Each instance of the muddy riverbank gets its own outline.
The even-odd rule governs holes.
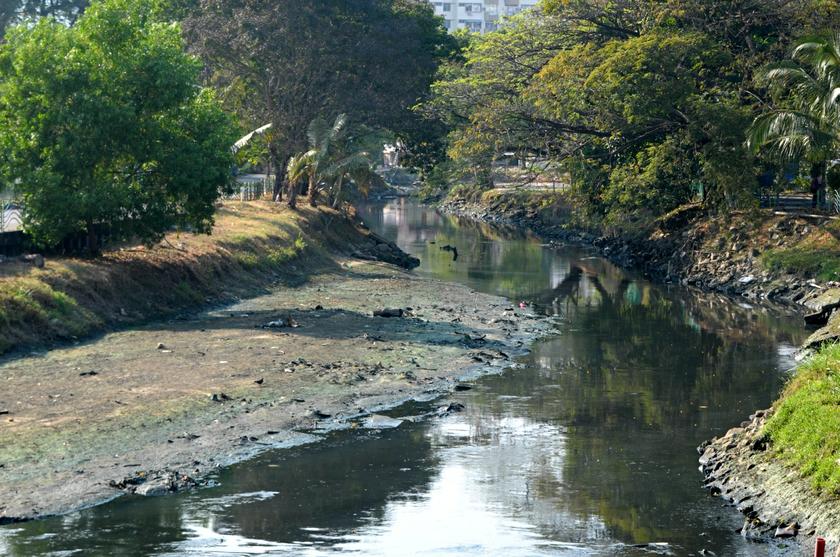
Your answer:
[[[13,359],[0,365],[0,447],[0,520],[7,522],[66,512],[112,499],[126,492],[155,495],[201,484],[207,472],[267,450],[313,440],[312,432],[325,428],[349,427],[352,420],[412,398],[431,398],[452,390],[460,378],[501,369],[535,337],[547,329],[547,323],[497,297],[480,294],[465,287],[413,276],[391,265],[346,260],[340,272],[314,277],[304,287],[276,289],[268,294],[208,313],[113,333],[86,344]],[[373,317],[374,310],[403,308],[403,317]]]

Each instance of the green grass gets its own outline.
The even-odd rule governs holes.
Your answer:
[[[793,273],[824,281],[840,279],[840,250],[833,248],[817,248],[809,246],[797,246],[789,248],[772,249],[761,255],[761,262],[768,270]]]
[[[267,264],[271,266],[276,266],[284,264],[296,258],[301,255],[306,247],[306,243],[300,234],[292,244],[292,245],[280,248],[275,248],[267,250],[264,259]]]
[[[787,463],[796,467],[804,477],[808,478],[817,491],[840,495],[840,465],[837,461],[840,456],[840,344],[826,346],[816,355],[802,364],[786,388],[781,399],[776,405],[776,411],[767,423],[765,433],[770,437],[772,449]]]

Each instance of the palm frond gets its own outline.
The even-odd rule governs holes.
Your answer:
[[[319,148],[325,140],[330,134],[331,128],[327,121],[322,118],[315,118],[310,123],[307,130],[307,137],[310,147],[315,148]]]

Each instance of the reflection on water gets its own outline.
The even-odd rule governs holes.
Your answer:
[[[367,224],[423,259],[419,271],[526,302],[560,318],[558,335],[535,344],[520,368],[479,381],[473,390],[457,395],[468,410],[445,419],[378,432],[332,434],[325,443],[270,454],[219,473],[220,487],[163,499],[132,498],[68,516],[0,529],[0,555],[323,555],[342,552],[366,556],[525,555],[697,555],[702,548],[726,556],[759,556],[780,548],[750,545],[734,532],[740,517],[700,490],[694,446],[770,403],[792,363],[790,356],[802,335],[794,316],[713,296],[651,285],[579,250],[551,251],[526,236],[449,218],[404,201],[364,209]],[[458,259],[440,247],[457,246]]]

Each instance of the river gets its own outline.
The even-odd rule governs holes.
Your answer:
[[[540,555],[603,556],[688,555],[755,556],[786,552],[784,547],[748,543],[736,532],[744,519],[701,489],[695,447],[703,440],[722,433],[774,399],[794,363],[791,356],[804,335],[797,315],[784,310],[648,282],[580,249],[550,249],[528,235],[444,216],[405,199],[361,208],[367,225],[422,259],[418,273],[467,284],[477,290],[501,295],[557,318],[557,334],[536,343],[514,369],[478,380],[471,389],[452,396],[466,406],[464,412],[391,430],[334,432],[320,443],[270,453],[215,474],[219,486],[163,498],[130,497],[70,515],[0,528],[0,554],[14,556],[55,555],[317,555],[401,556],[485,555],[510,557]],[[395,408],[392,415],[418,414],[418,407]]]

